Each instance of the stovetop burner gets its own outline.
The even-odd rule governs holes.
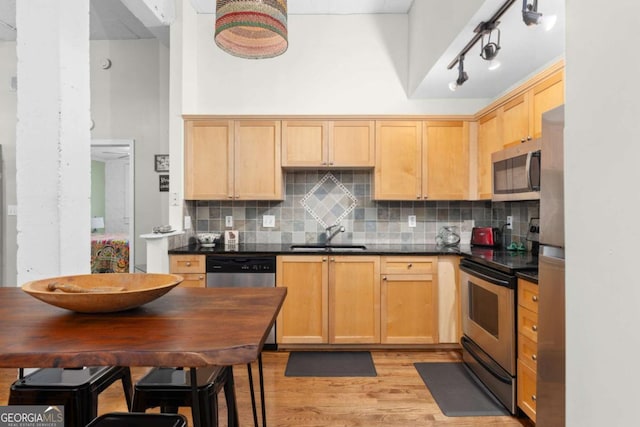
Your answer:
[[[511,251],[500,249],[472,247],[471,250],[471,260],[499,270],[508,273],[514,273],[523,270],[538,270],[538,257],[529,252]]]

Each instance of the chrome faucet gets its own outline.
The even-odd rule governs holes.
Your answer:
[[[344,232],[345,231],[345,227],[338,224],[333,224],[335,225],[328,226],[325,231],[325,237],[326,235],[325,244],[329,244],[332,239],[340,232]],[[331,230],[335,228],[337,228],[335,227],[340,227],[333,231]]]

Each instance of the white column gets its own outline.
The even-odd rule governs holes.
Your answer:
[[[18,77],[17,104],[16,178],[18,211],[17,224],[17,263],[18,285],[30,280],[59,275],[86,273],[90,272],[90,129],[89,40],[89,2],[85,0],[31,0],[16,2]]]

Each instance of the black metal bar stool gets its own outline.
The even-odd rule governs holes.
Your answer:
[[[45,368],[39,369],[17,380],[11,385],[8,405],[65,405],[65,427],[84,427],[96,417],[98,412],[98,395],[117,380],[122,381],[127,408],[131,409],[132,378],[129,367],[87,367],[83,368]]]
[[[194,420],[200,420],[200,426],[194,422],[195,427],[218,427],[218,394],[223,388],[227,405],[227,417],[229,426],[237,426],[237,412],[233,374],[232,366],[213,366],[196,369],[197,385],[197,400],[194,400],[194,391],[189,370],[178,368],[153,368],[135,384],[132,408],[132,412],[145,412],[148,408],[160,407],[162,413],[177,413],[178,407],[191,407]]]
[[[156,414],[134,413],[108,413],[96,418],[85,427],[187,427],[187,420],[183,415],[177,414]]]

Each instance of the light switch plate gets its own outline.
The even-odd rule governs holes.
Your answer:
[[[233,227],[233,217],[229,215],[227,216],[225,216],[225,227]]]
[[[414,215],[409,215],[408,218],[408,227],[414,228],[415,226],[416,228],[416,216]]]
[[[263,227],[268,228],[276,227],[275,226],[275,216],[273,215],[263,215]]]
[[[191,217],[189,216],[185,216],[184,219],[184,229],[187,230],[191,229]]]

